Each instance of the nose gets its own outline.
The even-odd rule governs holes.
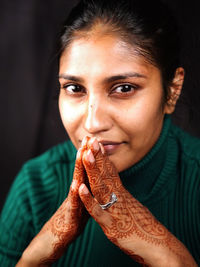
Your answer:
[[[97,97],[91,97],[88,101],[86,105],[85,115],[84,122],[84,127],[88,134],[96,134],[102,132],[108,131],[112,126],[112,121],[111,117],[109,113],[109,107],[107,103],[102,99],[100,99]]]

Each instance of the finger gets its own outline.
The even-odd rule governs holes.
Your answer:
[[[91,138],[87,136],[85,136],[82,141],[81,146],[81,147],[83,150],[83,151],[87,149],[87,146],[88,142]]]
[[[104,156],[105,152],[103,145],[97,141],[96,137],[91,138],[87,136],[85,136],[82,141],[81,148],[82,146],[83,151],[90,149],[91,149],[92,153],[94,154],[95,158],[98,158],[99,150]]]
[[[86,176],[85,170],[82,160],[82,158],[84,150],[83,148],[80,148],[77,152],[74,171],[73,178],[73,180],[77,180],[80,187],[80,184],[85,182]]]
[[[103,145],[98,142],[96,138],[91,138],[87,143],[88,151],[84,152],[83,157],[83,163],[85,167],[89,181],[91,189],[93,194],[100,203],[107,203],[110,199],[112,192],[116,192],[116,189],[122,185],[117,171],[115,167],[108,157],[104,152]]]
[[[71,184],[68,196],[69,199],[74,202],[79,200],[78,189],[81,183],[87,182],[86,181],[86,175],[85,170],[83,165],[82,160],[83,149],[80,148],[77,152],[76,160],[75,165],[73,177],[72,184]]]
[[[101,173],[105,172],[104,179],[106,179],[106,178],[110,180],[110,179],[119,178],[117,170],[114,165],[106,154],[104,148],[102,144],[98,142],[96,138],[93,138],[88,141],[88,143],[87,148],[91,150],[94,156],[96,163],[97,168],[99,169]]]
[[[90,138],[87,143],[87,150],[91,150],[96,160],[97,164],[102,164],[103,159],[105,159],[104,156],[105,156],[105,152],[104,148],[102,144],[98,142],[98,140],[94,137],[95,138]]]
[[[79,195],[84,205],[88,212],[97,222],[101,222],[103,221],[103,217],[105,217],[105,211],[103,211],[99,205],[99,204],[96,199],[92,196],[85,184],[81,184],[81,186],[79,188]]]
[[[104,146],[100,143],[99,143],[101,151],[102,154],[105,155],[105,151]]]
[[[115,166],[109,158],[108,155],[106,155],[103,145],[96,140],[94,139],[92,140],[91,138],[88,143],[88,148],[92,150],[93,153],[94,147],[94,146],[97,147],[96,141],[99,145],[98,150],[98,152],[94,153],[93,154],[95,158],[96,162],[96,166],[101,174],[102,179],[103,179],[105,184],[109,187],[111,192],[113,192],[113,190],[111,189],[115,188],[115,189],[122,186],[122,184],[117,170]],[[97,151],[97,148],[94,150]]]
[[[106,203],[111,200],[110,199],[112,186],[110,188],[105,182],[105,181],[107,178],[104,168],[100,173],[100,169],[97,167],[96,160],[91,150],[89,149],[90,150],[86,150],[83,154],[83,163],[85,167],[91,190],[93,195],[97,200],[98,202],[102,204]]]

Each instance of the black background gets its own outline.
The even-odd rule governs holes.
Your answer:
[[[67,139],[67,136],[60,120],[57,105],[56,95],[58,90],[57,75],[57,63],[54,55],[57,36],[63,21],[71,8],[78,1],[60,0],[0,0],[0,7],[0,108],[0,154],[0,210],[4,202],[6,195],[15,176],[25,161],[40,154],[52,146]],[[192,134],[200,137],[200,108],[199,104],[200,100],[200,29],[199,0],[165,0],[172,8],[177,19],[181,32],[181,41],[182,45],[181,56],[181,62],[186,71],[186,77],[183,92],[173,117],[175,123]]]

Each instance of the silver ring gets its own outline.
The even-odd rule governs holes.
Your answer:
[[[111,200],[107,203],[103,205],[99,204],[100,206],[103,210],[107,209],[112,206],[116,201],[117,203],[117,199],[118,200],[116,195],[114,194],[116,193],[112,193],[110,199]]]

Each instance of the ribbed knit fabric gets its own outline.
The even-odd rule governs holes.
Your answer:
[[[166,116],[162,132],[158,141],[147,155],[139,162],[127,170],[123,171],[120,175],[122,182],[129,192],[147,207],[148,207],[157,219],[162,223],[179,239],[184,243],[195,259],[200,267],[200,140],[191,137],[175,126],[171,124],[170,116]],[[23,251],[45,223],[57,209],[63,201],[67,195],[73,174],[76,151],[72,143],[68,141],[51,149],[39,157],[31,160],[25,164],[16,179],[11,189],[0,218],[0,266],[7,267],[11,267],[15,265]],[[98,224],[91,217],[84,231],[68,248],[66,252],[61,259],[56,262],[53,266],[98,267],[117,266],[140,266],[122,252],[106,238]]]

